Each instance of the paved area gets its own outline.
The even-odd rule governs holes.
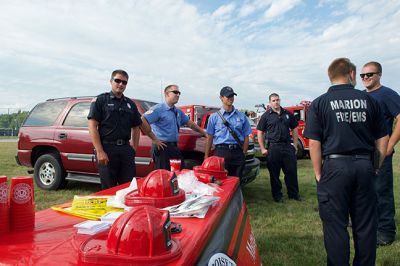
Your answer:
[[[0,139],[0,142],[16,142],[19,140],[17,138],[13,139],[15,138],[11,139]]]

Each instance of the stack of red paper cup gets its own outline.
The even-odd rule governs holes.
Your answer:
[[[176,172],[181,170],[181,160],[179,159],[170,159],[170,166],[171,172]]]
[[[10,229],[13,231],[22,231],[33,230],[35,223],[35,214],[34,193],[33,178],[29,176],[25,176],[21,177],[12,177],[10,187]]]
[[[7,177],[5,176],[0,176],[0,235],[9,231],[9,209],[8,192],[8,188]]]

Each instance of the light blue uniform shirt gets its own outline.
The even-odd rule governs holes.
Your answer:
[[[207,132],[209,135],[213,135],[213,145],[222,144],[237,144],[237,142],[223,123],[222,118],[216,113],[214,113],[210,116],[207,127]],[[234,108],[232,112],[228,113],[221,107],[220,111],[225,119],[228,121],[229,125],[235,132],[242,143],[243,143],[245,137],[252,133],[251,127],[244,113],[241,112]]]
[[[178,142],[179,136],[179,131],[178,127],[180,127],[188,122],[189,118],[178,108],[174,107],[170,107],[165,103],[161,103],[154,106],[147,111],[144,116],[148,122],[151,126],[153,132],[161,141],[172,142]]]

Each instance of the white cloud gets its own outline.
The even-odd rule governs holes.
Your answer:
[[[265,15],[266,18],[268,19],[272,19],[276,17],[280,16],[287,12],[293,8],[298,4],[301,3],[301,0],[274,0],[268,10],[266,10]]]
[[[231,3],[231,4],[220,6],[217,10],[213,12],[212,16],[216,18],[221,18],[230,17],[232,13],[235,9],[235,4]]]
[[[183,92],[181,104],[204,104],[219,105],[218,93],[221,86],[230,85],[239,93],[235,103],[239,107],[250,108],[261,102],[267,102],[266,96],[273,91],[281,95],[283,104],[294,104],[303,99],[312,99],[323,92],[329,85],[325,70],[332,59],[341,56],[350,57],[359,67],[369,60],[378,60],[383,64],[384,70],[383,80],[389,87],[400,88],[400,83],[395,75],[399,72],[400,60],[398,56],[400,19],[400,3],[396,1],[378,1],[366,3],[360,0],[353,0],[334,5],[321,2],[317,12],[324,12],[319,18],[305,1],[249,1],[230,3],[220,7],[215,12],[199,13],[198,9],[182,0],[141,0],[63,1],[37,0],[33,2],[17,0],[3,2],[0,11],[0,29],[2,33],[0,50],[0,112],[6,108],[30,108],[38,102],[49,98],[97,94],[109,90],[108,82],[111,71],[117,68],[126,69],[131,76],[126,95],[161,102],[161,88],[171,82],[180,85]],[[266,23],[265,13],[269,19],[274,18],[274,23]]]

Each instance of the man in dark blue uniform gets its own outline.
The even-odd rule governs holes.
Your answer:
[[[111,85],[111,92],[100,94],[92,103],[88,116],[89,122],[88,121],[89,132],[96,152],[96,156],[102,189],[109,188],[123,183],[130,182],[136,174],[135,163],[135,151],[138,145],[140,135],[140,131],[139,127],[141,123],[140,115],[134,102],[123,94],[127,85],[129,76],[124,70],[116,70],[112,72],[110,83]]]
[[[308,112],[308,119],[304,135],[310,139],[310,153],[317,183],[317,193],[320,217],[323,225],[324,240],[328,265],[349,265],[350,253],[350,246],[347,228],[350,214],[352,225],[355,253],[353,265],[374,266],[376,257],[376,195],[374,191],[373,181],[375,177],[375,171],[372,156],[375,149],[379,152],[379,163],[382,163],[386,150],[388,138],[382,112],[377,101],[365,92],[354,89],[356,82],[356,66],[346,58],[338,58],[331,63],[328,69],[328,75],[332,85],[327,92],[313,101]]]
[[[241,112],[233,107],[234,96],[238,96],[231,87],[226,86],[221,89],[220,94],[220,99],[223,105],[219,111],[211,115],[208,121],[207,128],[207,140],[205,150],[205,158],[208,158],[211,154],[211,148],[213,143],[215,146],[214,156],[224,157],[225,168],[228,172],[229,176],[238,176],[242,182],[242,177],[245,164],[245,155],[247,152],[249,144],[249,134],[251,134],[251,127],[244,113]],[[236,136],[236,137],[231,133],[227,126],[229,126]],[[225,121],[222,120],[221,116],[224,117]],[[223,124],[226,120],[227,124]]]
[[[272,195],[275,202],[281,203],[283,202],[282,185],[279,177],[281,168],[285,176],[284,178],[287,189],[288,197],[290,199],[301,201],[299,194],[297,171],[297,161],[296,156],[298,141],[298,134],[297,129],[298,123],[293,114],[280,106],[280,99],[278,94],[274,93],[269,96],[269,103],[271,108],[262,115],[257,125],[257,135],[262,155],[267,156],[267,165],[269,172]],[[290,129],[292,129],[293,139],[293,146],[291,140]],[[268,149],[265,145],[265,135],[266,137]]]
[[[376,181],[376,185],[378,200],[378,221],[377,244],[380,246],[389,245],[395,240],[396,234],[395,211],[395,207],[393,189],[393,170],[392,163],[394,148],[400,138],[400,97],[397,92],[387,87],[381,85],[380,81],[382,74],[382,67],[380,63],[376,62],[370,62],[365,64],[360,75],[363,83],[368,93],[378,101],[383,111],[389,136],[390,136],[386,153],[386,157],[378,173]],[[392,133],[394,120],[398,121]]]
[[[152,132],[145,132],[153,140],[152,151],[152,155],[156,169],[163,169],[170,170],[170,159],[181,159],[181,167],[184,167],[183,157],[177,145],[179,138],[179,130],[182,125],[186,125],[204,136],[206,135],[205,131],[187,117],[183,112],[183,111],[175,106],[179,99],[181,93],[177,85],[168,85],[164,90],[165,102],[156,105],[149,109],[142,117],[143,127],[151,127]]]

